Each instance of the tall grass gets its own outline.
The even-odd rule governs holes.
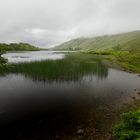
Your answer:
[[[74,54],[70,54],[65,57],[64,59],[58,60],[49,60],[37,62],[24,63],[16,64],[11,65],[9,70],[7,71],[14,73],[20,73],[25,75],[25,76],[33,78],[35,80],[54,80],[58,81],[69,80],[77,80],[83,76],[85,75],[94,74],[101,78],[107,77],[108,71],[107,67],[103,65],[101,59],[89,54],[85,54],[75,53]]]

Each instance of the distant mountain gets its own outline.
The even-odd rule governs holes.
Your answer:
[[[130,51],[140,51],[140,31],[135,31],[131,32],[124,33],[113,35],[108,35],[102,36],[91,38],[80,38],[71,40],[60,45],[61,46],[57,46],[53,49],[64,50],[73,50],[92,51],[101,51],[110,50],[114,50],[123,51],[121,50]]]
[[[35,51],[40,50],[40,49],[32,45],[25,43],[12,43],[10,44],[0,43],[0,51]]]

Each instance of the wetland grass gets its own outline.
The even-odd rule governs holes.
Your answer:
[[[64,59],[58,60],[49,60],[37,62],[24,63],[16,64],[12,64],[10,67],[9,72],[16,73],[20,73],[26,75],[24,76],[30,77],[35,80],[54,80],[59,81],[72,80],[77,80],[83,76],[85,75],[94,74],[99,76],[97,77],[103,78],[107,76],[108,72],[108,71],[107,67],[103,65],[101,59],[92,55],[88,54],[72,53],[74,54],[68,54]]]

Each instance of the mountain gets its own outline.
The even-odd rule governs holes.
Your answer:
[[[139,50],[140,52],[140,31],[135,31],[131,32],[124,33],[113,35],[108,35],[102,36],[91,38],[80,38],[71,40],[60,45],[55,47],[54,49],[61,50],[74,50],[91,51],[103,51],[108,50],[129,51],[135,51]]]
[[[35,51],[40,50],[40,49],[34,46],[27,43],[12,43],[10,44],[0,43],[0,52],[5,51]]]

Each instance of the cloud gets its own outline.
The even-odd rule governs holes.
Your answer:
[[[0,0],[0,42],[27,42],[42,47],[48,47],[62,42],[73,38],[93,36],[105,34],[110,34],[140,29],[140,20],[139,16],[140,10],[140,1],[136,0],[92,0]]]

